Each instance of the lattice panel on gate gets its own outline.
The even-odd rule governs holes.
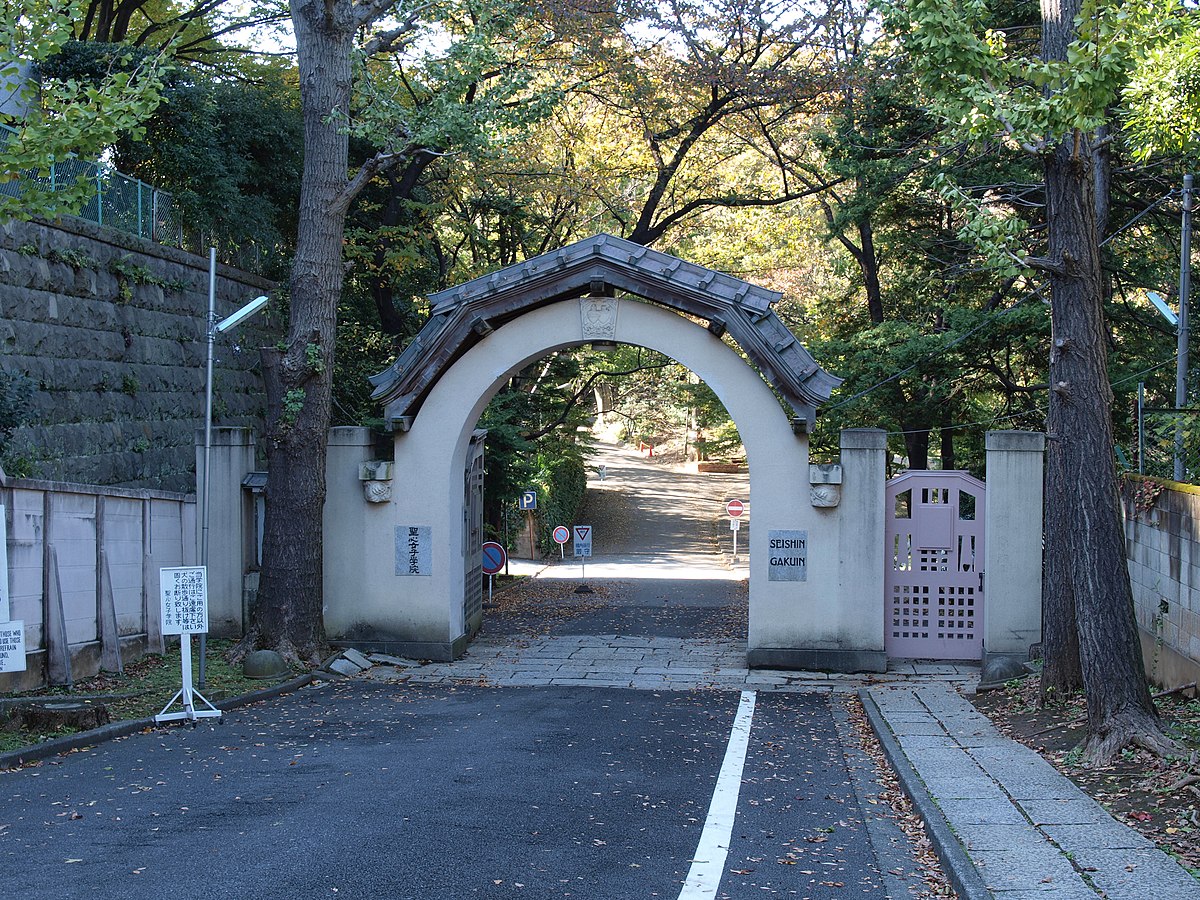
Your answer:
[[[886,494],[885,648],[889,656],[938,659],[978,659],[982,651],[983,601],[981,586],[985,489],[983,483],[962,472],[907,472],[888,482]]]

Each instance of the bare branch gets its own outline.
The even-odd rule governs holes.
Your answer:
[[[397,4],[396,0],[359,0],[353,4],[353,15],[355,26],[360,29],[369,26],[390,12],[396,11]],[[411,27],[410,23],[420,19],[433,4],[428,2],[420,4],[406,12],[402,19],[401,28]]]
[[[423,9],[410,11],[398,26],[373,36],[363,45],[362,52],[368,56],[386,52],[392,52],[404,49],[411,40],[415,38],[416,29],[421,17]]]

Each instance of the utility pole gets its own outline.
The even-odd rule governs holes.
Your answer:
[[[1184,177],[1182,197],[1181,259],[1179,285],[1179,304],[1177,338],[1177,360],[1175,405],[1178,413],[1176,420],[1175,437],[1174,478],[1176,482],[1183,482],[1186,478],[1183,442],[1182,411],[1187,405],[1187,387],[1190,283],[1191,223],[1193,176],[1189,174]]]

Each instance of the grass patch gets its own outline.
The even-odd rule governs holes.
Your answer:
[[[74,692],[61,687],[4,695],[3,700],[43,698],[81,699],[86,697],[107,707],[111,721],[148,718],[160,712],[181,685],[181,660],[178,642],[168,638],[168,649],[165,655],[149,655],[126,667],[124,674],[103,672],[96,676],[76,681]],[[203,694],[212,702],[270,687],[273,682],[244,678],[240,666],[230,666],[224,657],[234,644],[228,640],[209,640],[206,664],[206,688]],[[37,731],[0,725],[0,752],[8,752],[74,733],[76,729],[63,727]],[[193,641],[193,680],[198,679],[199,660],[198,641]]]

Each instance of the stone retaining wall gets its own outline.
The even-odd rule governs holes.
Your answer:
[[[11,221],[0,226],[0,369],[28,373],[38,384],[31,423],[15,431],[3,455],[9,474],[66,482],[181,491],[195,490],[195,431],[203,426],[209,260],[73,218],[55,223]],[[217,339],[214,375],[214,422],[221,425],[250,426],[261,434],[265,405],[260,375],[258,346],[271,341],[283,312],[275,310]],[[224,317],[257,295],[273,292],[273,282],[219,265],[217,283],[217,317]]]

